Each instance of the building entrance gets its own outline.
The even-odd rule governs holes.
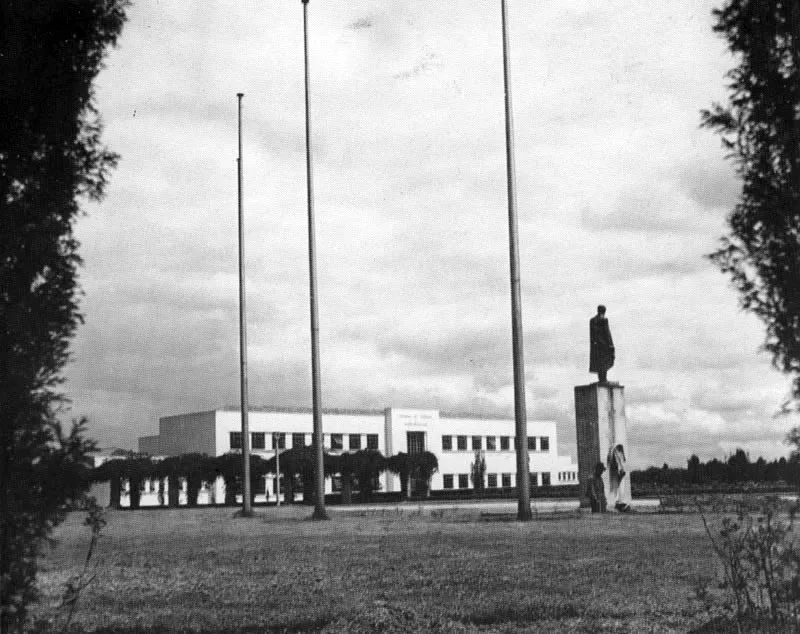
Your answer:
[[[407,432],[407,446],[409,455],[422,453],[426,450],[425,443],[425,432],[415,432]],[[428,484],[425,478],[414,476],[411,479],[411,495],[417,495],[426,494]]]

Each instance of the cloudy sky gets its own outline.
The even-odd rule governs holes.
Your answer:
[[[625,384],[633,465],[683,464],[692,451],[705,460],[743,446],[754,457],[787,455],[781,439],[797,419],[773,416],[790,387],[760,350],[764,330],[756,318],[739,310],[735,292],[704,256],[715,248],[740,186],[713,132],[699,129],[699,110],[725,98],[723,73],[735,63],[712,28],[711,0],[644,4],[638,0],[509,0],[527,394],[530,420],[557,420],[560,452],[575,454],[573,386],[596,380],[588,371],[588,322],[599,302],[607,305],[618,358],[609,378]],[[76,230],[82,245],[85,324],[76,338],[67,386],[75,415],[88,415],[99,443],[135,448],[137,436],[156,433],[158,417],[238,403],[238,311],[236,196],[236,92],[243,92],[245,206],[250,395],[252,404],[309,405],[311,400],[303,104],[302,6],[300,0],[172,3],[144,0],[133,5],[119,47],[111,53],[96,88],[107,144],[123,156],[103,203],[89,205]],[[378,408],[394,406],[513,415],[500,2],[484,0],[313,0],[309,3],[323,403],[325,407]]]

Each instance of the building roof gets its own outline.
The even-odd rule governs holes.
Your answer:
[[[513,420],[514,416],[487,413],[483,414],[471,412],[447,412],[439,411],[439,418],[460,419],[493,420]],[[385,411],[381,409],[359,409],[337,408],[323,408],[322,413],[326,415],[378,416],[383,416]],[[313,410],[309,407],[283,406],[250,406],[249,410],[253,412],[282,413],[312,414]],[[240,407],[236,405],[227,405],[218,409],[218,411],[240,411]]]

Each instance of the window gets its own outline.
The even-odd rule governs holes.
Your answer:
[[[273,449],[286,449],[286,433],[273,433]]]
[[[242,449],[242,432],[230,432],[230,449]]]
[[[472,436],[472,450],[474,451],[478,450],[482,450],[482,437],[480,436]]]
[[[496,451],[496,437],[494,436],[487,436],[486,439],[486,447],[487,451]]]
[[[529,474],[529,478],[530,486],[533,487],[537,487],[538,485],[538,473],[536,472],[532,472]]]
[[[550,486],[551,484],[551,476],[550,472],[543,472],[542,475],[542,486]]]
[[[442,451],[452,451],[452,435],[442,435]]]
[[[463,451],[467,450],[467,438],[468,437],[459,435],[458,437],[457,435],[457,448],[459,451]]]
[[[349,450],[361,450],[361,434],[349,434]]]
[[[292,433],[292,448],[303,448],[305,445],[305,433]]]
[[[330,446],[331,450],[343,450],[343,434],[331,434],[330,439]]]
[[[501,436],[500,439],[500,443],[501,451],[508,451],[510,448],[510,438],[507,436]]]
[[[332,476],[331,479],[332,492],[338,492],[342,491],[342,482],[340,476]]]
[[[425,432],[407,432],[407,450],[409,454],[421,453],[425,451]]]
[[[488,483],[488,488],[496,488],[498,483],[497,477],[497,473],[491,473],[487,475]]]
[[[379,438],[378,434],[367,434],[367,449],[372,450],[379,450]]]
[[[540,437],[540,451],[544,452],[549,451],[549,437]]]
[[[529,451],[536,451],[536,437],[527,437],[527,447]]]
[[[251,432],[251,445],[252,449],[265,449],[265,432]]]
[[[463,489],[468,488],[469,488],[469,475],[467,474],[459,474],[458,477],[459,488]]]
[[[502,487],[507,488],[511,487],[511,474],[509,473],[503,473],[501,477]]]
[[[453,489],[454,483],[454,474],[443,474],[443,489]]]
[[[261,477],[256,479],[252,483],[252,495],[266,495],[266,482],[265,478]]]

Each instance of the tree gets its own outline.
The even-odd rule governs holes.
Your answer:
[[[352,503],[352,493],[357,467],[357,461],[356,454],[347,452],[333,458],[334,471],[340,475],[342,488],[341,494],[342,498],[342,504],[348,505]]]
[[[61,371],[69,358],[69,342],[81,320],[76,273],[80,263],[73,228],[81,199],[100,199],[117,157],[101,145],[101,125],[94,103],[93,82],[101,67],[105,51],[116,42],[125,19],[126,0],[51,0],[45,3],[7,0],[0,9],[0,197],[2,209],[0,236],[0,462],[0,631],[16,629],[25,617],[26,604],[33,598],[38,548],[61,519],[70,499],[88,488],[90,442],[84,439],[85,423],[73,421],[71,431],[63,433],[58,420],[58,406],[66,401],[57,388],[62,381]],[[53,478],[44,484],[38,477],[49,470]]]
[[[438,469],[438,462],[435,455],[427,451],[408,454],[401,452],[387,459],[385,463],[385,468],[400,477],[401,487],[404,497],[410,498],[414,492],[415,480],[418,486],[421,482],[427,496],[430,491],[430,480],[432,476]]]
[[[372,500],[372,495],[375,489],[377,482],[380,473],[386,469],[386,461],[381,453],[376,450],[366,449],[356,452],[356,478],[358,483],[359,497],[361,502],[368,502]]]
[[[159,479],[162,490],[165,482],[167,486],[167,505],[170,507],[179,507],[179,496],[181,484],[180,479],[183,475],[184,466],[182,463],[181,456],[168,456],[154,465],[153,470],[153,475]]]
[[[281,481],[285,489],[284,499],[288,503],[294,503],[294,495],[295,491],[294,480],[295,476],[300,472],[300,468],[297,449],[293,448],[280,453],[280,461]],[[275,457],[273,456],[265,461],[265,469],[269,472],[275,474],[277,470]],[[280,489],[278,489],[278,495],[280,495]]]
[[[438,461],[435,455],[431,452],[427,451],[416,453],[410,455],[412,477],[423,483],[426,497],[430,496],[431,479],[434,473],[438,472]]]
[[[702,480],[701,465],[699,457],[695,454],[692,455],[687,462],[687,476],[690,483],[695,484],[699,484]]]
[[[241,454],[237,452],[230,452],[210,459],[206,467],[204,463],[202,470],[203,476],[198,476],[198,481],[207,478],[206,482],[221,476],[225,482],[225,493],[224,504],[229,505],[237,505],[236,496],[242,493],[243,465]],[[262,478],[267,471],[267,462],[258,455],[250,454],[250,471],[251,497],[254,497],[255,484],[259,478]]]
[[[476,450],[474,454],[474,460],[470,466],[470,478],[476,491],[480,491],[484,489],[484,483],[486,471],[486,462],[482,450]]]
[[[109,507],[119,509],[121,505],[121,496],[123,473],[123,460],[115,458],[106,461],[94,469],[91,475],[92,482],[109,482],[110,492]]]
[[[123,476],[127,479],[129,487],[129,509],[136,509],[140,508],[141,493],[145,481],[151,477],[153,469],[153,462],[149,457],[143,456],[136,456],[121,461],[123,470]]]
[[[739,65],[728,73],[729,104],[716,104],[702,114],[702,125],[719,133],[742,181],[741,197],[728,217],[730,234],[722,239],[718,249],[709,256],[731,280],[739,292],[741,305],[758,316],[766,325],[765,350],[771,353],[776,368],[793,377],[793,398],[800,399],[800,114],[800,6],[797,1],[771,0],[729,0],[713,13],[717,21],[714,30],[726,39],[729,49],[737,56]]]
[[[187,505],[191,507],[197,506],[198,502],[198,496],[204,482],[211,485],[216,481],[216,471],[214,467],[214,461],[205,454],[192,453],[182,455],[178,457],[178,472],[186,479],[187,487]],[[259,469],[252,463],[259,464],[257,460],[251,460],[251,479],[253,480],[257,479]],[[254,469],[256,473],[252,473]]]
[[[400,452],[387,459],[386,464],[387,470],[399,476],[400,480],[401,490],[403,497],[411,498],[411,489],[411,479],[410,475],[411,465],[408,453]]]

